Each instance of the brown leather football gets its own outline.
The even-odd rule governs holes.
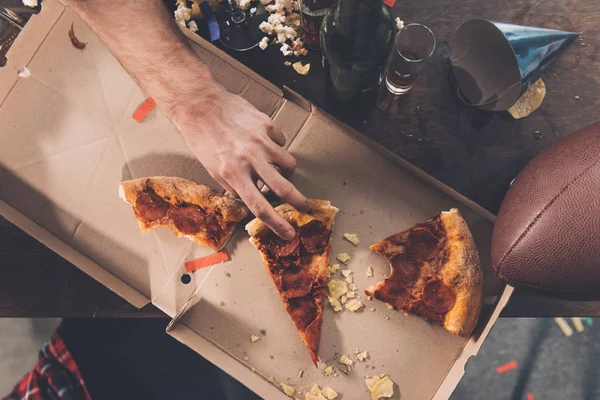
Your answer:
[[[547,290],[554,292],[587,293],[600,290],[600,123],[595,123],[559,141],[533,159],[516,178],[502,203],[493,232],[492,245],[492,263],[499,277],[512,285]]]

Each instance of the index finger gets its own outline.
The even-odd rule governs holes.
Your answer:
[[[243,182],[238,182],[232,185],[240,197],[246,204],[252,213],[270,228],[276,234],[285,240],[290,240],[294,238],[295,232],[292,226],[282,217],[278,214],[253,183],[249,177]]]

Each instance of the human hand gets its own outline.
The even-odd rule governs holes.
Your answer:
[[[281,132],[267,115],[259,111],[241,97],[228,92],[219,85],[204,91],[202,95],[178,104],[172,118],[182,134],[191,150],[217,182],[232,194],[237,194],[247,205],[252,213],[259,218],[278,235],[286,240],[292,239],[295,233],[291,225],[276,212],[259,190],[256,184],[258,179],[267,186],[281,199],[301,211],[306,211],[309,207],[309,202],[284,176],[288,176],[294,171],[296,164],[295,158],[282,148],[286,140]]]

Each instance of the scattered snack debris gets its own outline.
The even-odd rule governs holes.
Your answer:
[[[74,29],[74,25],[72,24],[68,34],[72,44],[74,47],[80,50],[84,50],[86,48],[87,44],[82,42],[75,36]]]
[[[341,273],[344,277],[349,278],[352,273],[352,271],[350,270],[342,270]]]
[[[367,298],[367,300],[372,301],[373,297],[371,296],[366,296]]]
[[[509,371],[513,369],[517,368],[518,364],[516,360],[513,360],[509,362],[496,367],[496,372],[499,374],[501,374]]]
[[[571,319],[574,326],[577,332],[583,332],[584,328],[581,318],[576,317],[572,317]]]
[[[369,310],[374,312],[376,310],[373,306],[373,308],[369,308],[371,309]]]
[[[260,340],[261,339],[260,336],[255,335],[251,335],[251,342],[254,343]]]
[[[545,85],[542,79],[540,77],[535,83],[530,86],[522,96],[518,99],[516,103],[507,110],[514,119],[520,119],[528,116],[540,107],[545,97],[546,91]]]
[[[156,104],[155,100],[151,97],[149,97],[138,106],[131,117],[139,123],[141,123],[154,108]]]
[[[271,383],[275,384],[276,384],[276,383],[275,379],[271,376],[270,375],[268,379]]]
[[[251,367],[251,371],[254,373],[256,373],[256,369],[253,367]]]
[[[284,64],[286,66],[290,66],[293,64],[289,61],[285,61]]]
[[[302,65],[302,62],[298,61],[292,65],[294,69],[298,74],[303,75],[307,75],[310,69],[310,63],[305,64],[307,65]]]
[[[335,370],[333,366],[334,365],[328,365],[324,370],[324,374],[327,376],[331,376],[335,374]]]
[[[286,395],[292,397],[296,391],[295,388],[282,382],[281,381],[280,385]]]
[[[243,356],[243,360],[246,361],[250,360],[249,359],[249,357],[247,356]]]
[[[355,312],[361,309],[365,305],[358,299],[353,299],[346,302],[345,307],[348,310]]]
[[[345,304],[347,300],[347,296],[346,295],[342,295],[340,299],[341,304]]]
[[[352,284],[353,282],[353,277],[349,275],[349,276],[344,280],[348,283]]]
[[[385,320],[390,320],[390,317],[389,316],[385,316]]]
[[[356,246],[359,244],[359,240],[356,234],[346,233],[342,237],[351,243],[355,246]]]
[[[573,97],[577,100],[580,100],[581,99],[580,96],[577,95]]]
[[[269,14],[267,21],[262,22],[259,26],[260,30],[268,35],[274,36],[274,42],[271,44],[282,44],[280,49],[285,56],[293,56],[297,57],[306,55],[308,52],[302,40],[298,38],[301,27],[300,20],[299,7],[297,0],[275,0],[274,5],[268,0],[259,0],[265,5],[265,9]],[[243,2],[248,0],[239,0]]]
[[[573,330],[572,329],[568,324],[565,319],[561,317],[556,317],[558,318],[554,318],[555,321],[564,334],[565,336],[569,337],[573,334]]]
[[[298,374],[298,378],[302,378],[304,373],[305,372],[301,369],[299,369]]]
[[[18,71],[18,76],[21,78],[28,78],[32,76],[31,72],[30,71],[27,67],[21,67]]]
[[[196,22],[192,20],[188,23],[188,27],[192,32],[196,32],[198,31],[198,27]]]
[[[332,279],[327,283],[330,295],[330,296],[336,298],[336,299],[340,297],[348,292],[348,287],[345,281],[344,281],[337,279]]]
[[[269,39],[268,37],[264,37],[259,43],[259,47],[261,50],[265,50],[269,45]]]
[[[353,298],[356,296],[356,292],[354,291],[348,291],[346,294],[346,296],[348,299]]]
[[[188,8],[185,0],[177,0],[177,8],[174,12],[174,17],[178,25],[183,26],[181,27],[186,27],[186,22],[190,20],[192,16],[192,9]]]
[[[328,299],[332,308],[333,308],[334,312],[337,312],[342,311],[342,307],[339,300],[337,298],[330,296]]]
[[[360,352],[359,349],[355,349],[355,353],[356,359],[362,362],[363,362],[368,358],[368,354],[367,351]]]
[[[38,6],[38,0],[22,0],[23,4],[28,7],[33,8],[34,8]]]
[[[367,267],[366,276],[369,277],[373,277],[373,272],[374,274],[373,268],[370,266]]]
[[[394,382],[386,375],[382,375],[380,376],[375,376],[371,378],[366,378],[365,383],[367,387],[371,393],[371,399],[376,400],[382,398],[390,398],[393,394],[393,388]]]
[[[396,17],[395,20],[395,25],[397,30],[401,30],[403,29],[405,25],[403,20],[402,20],[398,17]]]
[[[391,310],[395,310],[395,307],[392,305],[388,303],[385,303],[386,307]]]
[[[356,291],[358,289],[356,285],[353,283],[352,283],[348,286],[350,290]]]
[[[350,260],[350,256],[346,253],[341,253],[336,256],[336,257],[340,262],[345,263]]]
[[[228,250],[223,250],[216,253],[203,257],[189,261],[184,262],[186,272],[191,272],[210,266],[231,260],[227,251]]]
[[[338,264],[333,264],[330,268],[330,273],[333,274],[340,270],[340,265]]]
[[[339,359],[338,362],[350,368],[353,367],[354,363],[347,355],[343,354],[342,354]]]
[[[336,398],[337,398],[338,394],[336,391],[329,387],[326,387],[321,390],[321,394],[328,400],[332,400]]]

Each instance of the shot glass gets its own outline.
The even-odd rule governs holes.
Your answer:
[[[426,26],[419,24],[409,24],[399,31],[395,38],[394,47],[388,59],[385,75],[385,84],[388,91],[394,95],[402,95],[408,92],[418,77],[419,73],[427,61],[432,55],[435,49],[436,43],[435,37],[432,31]]]

